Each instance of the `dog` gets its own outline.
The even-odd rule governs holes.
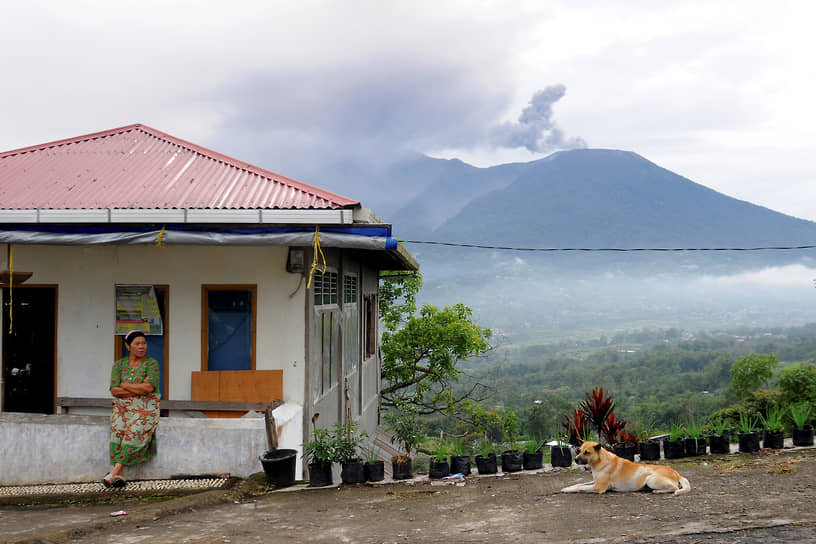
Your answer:
[[[589,441],[583,441],[576,456],[576,462],[580,464],[589,464],[593,475],[593,482],[573,485],[562,489],[561,493],[574,493],[579,492],[598,493],[602,494],[611,490],[625,492],[642,490],[648,488],[654,493],[672,493],[676,495],[687,493],[692,489],[688,480],[670,467],[659,465],[650,465],[635,463],[620,457],[607,450],[600,443]]]

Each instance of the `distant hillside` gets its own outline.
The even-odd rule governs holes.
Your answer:
[[[816,223],[795,218],[721,194],[662,168],[634,153],[614,150],[582,149],[556,153],[544,159],[528,163],[503,165],[485,169],[467,168],[461,163],[452,171],[441,171],[431,184],[390,218],[399,237],[472,244],[524,247],[583,248],[692,248],[808,245],[816,243]],[[695,266],[711,264],[744,266],[747,262],[762,265],[804,261],[815,262],[811,252],[758,252],[750,254],[677,254],[670,257],[605,255],[578,258],[571,256],[561,260],[568,270],[578,265],[628,262],[638,266],[659,261],[671,268],[683,263]],[[451,258],[451,250],[414,246],[408,248],[425,256],[423,261],[432,266],[451,259],[461,265],[460,257]]]

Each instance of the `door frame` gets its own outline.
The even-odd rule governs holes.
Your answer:
[[[14,285],[12,290],[27,289],[51,289],[54,293],[54,303],[53,312],[54,318],[53,329],[54,333],[53,342],[53,389],[52,414],[56,413],[56,399],[58,395],[58,354],[59,292],[59,284],[28,284],[26,285]],[[0,412],[5,412],[6,396],[5,391],[6,383],[3,379],[2,372],[0,372],[0,381],[2,381],[2,390],[0,396],[1,403],[0,406]],[[2,345],[2,349],[0,349],[0,369],[5,361],[6,346],[0,341]],[[4,316],[4,312],[0,312],[0,325],[5,329],[7,325]],[[5,290],[9,289],[9,286],[3,285],[0,289],[0,295]],[[0,298],[5,303],[4,296]]]

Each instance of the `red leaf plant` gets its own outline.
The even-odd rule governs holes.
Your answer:
[[[614,411],[615,405],[611,396],[605,396],[603,388],[597,387],[591,392],[586,394],[586,398],[579,406],[581,410],[592,424],[596,430],[598,435],[598,440],[600,443],[604,432],[604,424],[610,416],[614,416]]]

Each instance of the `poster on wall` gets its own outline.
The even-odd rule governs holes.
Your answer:
[[[155,290],[152,285],[115,285],[115,317],[116,323],[115,334],[123,335],[133,330],[143,331],[147,335],[163,335],[163,325]]]

